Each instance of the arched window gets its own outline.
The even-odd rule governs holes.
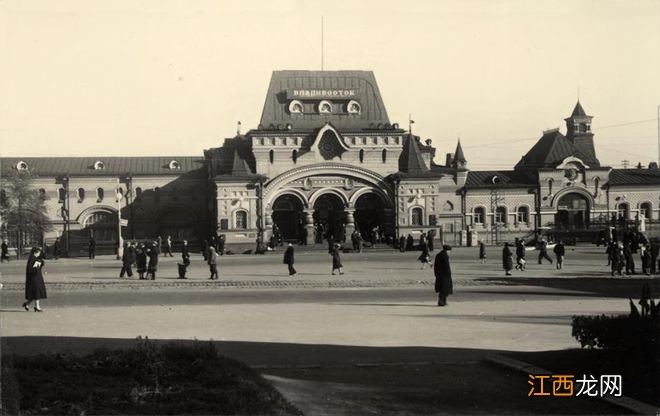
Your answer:
[[[359,154],[359,159],[360,163],[363,163],[364,161],[364,149],[360,149]]]
[[[628,219],[629,219],[629,209],[630,211],[629,204],[626,202],[622,202],[624,203],[619,203],[617,207],[617,214],[619,218]]]
[[[652,218],[652,206],[650,202],[645,202],[640,204],[640,218],[644,218],[647,220],[651,220]]]
[[[269,160],[271,164],[274,163],[274,150],[270,150],[269,155]]]
[[[485,223],[485,218],[486,214],[485,209],[484,207],[477,207],[474,209],[473,216],[473,220],[474,224],[484,225]]]
[[[103,188],[100,188],[100,187],[96,189],[97,202],[102,202],[104,197],[104,192]]]
[[[78,188],[77,191],[77,195],[78,201],[79,203],[83,202],[83,201],[85,197],[85,190],[82,188]]]
[[[292,158],[294,165],[297,161],[298,155],[298,151],[294,149],[292,152]]]
[[[387,155],[387,149],[383,149],[382,152],[382,162],[385,163],[386,163]]]
[[[247,227],[247,212],[243,210],[240,210],[235,212],[235,228],[238,229],[246,229]]]
[[[521,206],[517,208],[516,215],[516,222],[519,223],[529,223],[529,207],[527,206]]]
[[[500,206],[499,205],[496,209],[495,214],[495,223],[498,224],[506,224],[507,222],[507,216],[506,207]]]
[[[110,242],[110,241],[115,242],[117,238],[117,214],[108,213],[108,212],[99,211],[93,213],[85,219],[84,224],[85,229],[89,230],[90,234],[93,235],[97,242],[105,241]]]
[[[548,191],[549,195],[552,195],[553,187],[553,183],[554,181],[551,177],[548,181]]]
[[[418,226],[422,226],[423,224],[423,215],[422,208],[416,207],[411,210],[411,225]]]

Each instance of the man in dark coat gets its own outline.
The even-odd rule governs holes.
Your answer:
[[[223,234],[221,235],[220,235],[217,241],[217,254],[222,255],[220,256],[224,255],[225,247],[225,235]]]
[[[297,273],[294,267],[293,268],[294,262],[294,248],[292,244],[288,242],[288,246],[285,251],[283,259],[283,264],[287,264],[288,266],[289,276],[293,276]]]
[[[406,237],[403,235],[401,235],[399,241],[399,251],[401,252],[405,252],[406,250]]]
[[[0,263],[5,261],[5,260],[9,262],[8,249],[7,241],[3,240],[1,245],[0,246]]]
[[[434,244],[435,230],[430,230],[427,234],[427,241],[429,252],[434,251]]]
[[[518,270],[524,271],[525,269],[525,250],[526,252],[525,244],[525,240],[523,239],[519,239],[516,243],[516,264],[515,268]]]
[[[208,259],[209,246],[209,242],[206,238],[203,242],[202,252],[204,260],[205,261],[209,260]]]
[[[408,234],[406,241],[406,251],[411,251],[413,248],[414,244],[414,240],[412,235],[410,234]]]
[[[95,259],[95,254],[96,242],[93,236],[90,236],[90,238],[88,244],[88,253],[89,259]]]
[[[132,261],[130,251],[130,247],[128,242],[124,242],[123,247],[123,252],[121,260],[122,262],[122,268],[118,277],[123,278],[126,273],[131,278],[133,274],[132,269]]]
[[[539,244],[539,249],[538,264],[542,264],[542,260],[544,259],[548,260],[552,265],[553,261],[549,256],[547,252],[547,248],[548,244],[544,239],[542,239]]]
[[[435,285],[435,291],[438,295],[438,306],[447,306],[447,296],[453,293],[453,283],[451,274],[451,270],[448,253],[452,248],[448,245],[443,245],[441,251],[436,255],[434,263]]]
[[[26,269],[25,295],[26,301],[22,305],[25,310],[29,312],[29,306],[32,301],[36,301],[34,308],[35,312],[41,312],[39,300],[48,298],[42,273],[44,262],[41,249],[35,246],[32,250],[27,262]]]

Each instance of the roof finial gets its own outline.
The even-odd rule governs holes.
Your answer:
[[[416,121],[412,120],[411,115],[409,112],[409,134],[412,135],[412,124],[416,123],[414,122]]]
[[[580,86],[578,82],[577,87],[577,100],[579,103],[580,99]]]
[[[242,125],[241,121],[237,121],[237,136],[240,136],[241,132],[241,125]]]
[[[324,69],[324,16],[321,16],[321,71],[325,70]]]

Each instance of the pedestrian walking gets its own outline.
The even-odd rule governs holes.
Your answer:
[[[623,253],[623,247],[621,243],[615,244],[617,243],[612,243],[613,247],[611,254],[611,274],[613,277],[616,272],[620,276],[622,275],[622,271],[625,260]]]
[[[505,272],[505,275],[509,276],[512,274],[511,272],[513,268],[513,255],[512,253],[508,242],[505,242],[504,247],[502,252],[502,256],[503,268]]]
[[[166,239],[166,247],[167,253],[165,254],[169,254],[170,257],[173,257],[172,250],[172,239],[170,235],[168,235]]]
[[[478,240],[479,256],[480,263],[486,263],[487,259],[486,248],[485,244],[482,240]]]
[[[123,252],[121,260],[122,262],[122,268],[119,277],[122,278],[126,275],[131,278],[133,274],[132,269],[132,264],[130,250],[128,242],[124,242],[123,247]]]
[[[430,252],[434,251],[434,244],[435,230],[429,230],[427,234],[427,241],[429,253]]]
[[[217,242],[217,253],[222,256],[224,255],[225,249],[225,241],[226,243],[225,235],[223,234],[221,234],[218,239]]]
[[[208,239],[204,239],[203,244],[202,252],[204,261],[206,262],[208,261],[209,243]]]
[[[147,270],[147,251],[144,243],[139,243],[135,251],[136,263],[137,271],[139,276],[139,280],[145,280],[145,274]]]
[[[561,239],[559,240],[553,249],[553,251],[556,257],[556,268],[558,269],[562,269],[563,267],[563,262],[565,254],[565,246]]]
[[[190,264],[190,254],[187,240],[183,240],[182,245],[181,251],[182,259],[182,263],[177,263],[179,279],[187,279],[186,274],[187,268]]]
[[[399,239],[399,251],[401,252],[405,252],[406,250],[406,240],[405,236],[401,235]]]
[[[288,246],[285,251],[283,259],[283,264],[287,264],[289,273],[289,276],[293,276],[297,273],[294,267],[293,268],[294,262],[294,248],[292,244],[288,242]]]
[[[155,243],[157,244],[157,250],[159,254],[161,254],[166,255],[163,250],[163,240],[161,236],[159,234]]]
[[[539,245],[539,249],[538,264],[542,264],[542,260],[544,259],[548,260],[552,265],[553,261],[550,257],[547,252],[547,248],[548,244],[544,239],[541,239]]]
[[[418,258],[418,260],[422,263],[421,270],[425,269],[425,268],[428,263],[429,265],[430,257],[428,246],[426,242],[423,242],[419,244],[422,251],[422,252]]]
[[[650,273],[655,274],[659,272],[660,272],[660,263],[658,259],[660,255],[660,243],[657,241],[653,241],[651,244],[650,252],[651,256],[651,266]]]
[[[210,247],[209,249],[209,253],[207,263],[208,263],[211,275],[210,274],[209,280],[217,280],[218,278],[218,272],[217,267],[218,255],[214,247]]]
[[[25,310],[29,312],[29,305],[35,300],[34,312],[42,312],[40,305],[40,300],[48,298],[43,277],[42,270],[45,263],[43,259],[41,247],[33,247],[27,261],[26,270],[25,297],[26,301],[22,305]]]
[[[610,266],[615,253],[616,248],[616,244],[614,242],[610,242],[607,246],[606,253],[608,261],[607,266]]]
[[[6,240],[3,240],[1,244],[0,245],[0,263],[4,262],[5,261],[9,262],[8,249],[8,245]]]
[[[635,273],[635,265],[633,255],[632,247],[630,243],[624,243],[623,252],[624,259],[625,265],[625,273],[629,275],[633,275],[637,273]]]
[[[88,255],[89,259],[95,259],[96,249],[96,241],[94,237],[90,236],[88,243]]]
[[[59,238],[56,238],[53,244],[53,255],[54,259],[58,260],[60,255],[60,242]]]
[[[341,245],[339,244],[335,244],[333,248],[331,253],[332,257],[332,275],[335,275],[335,270],[338,270],[340,275],[343,275],[343,266],[341,262],[340,253]]]
[[[158,243],[159,242],[155,241],[147,248],[146,253],[148,258],[147,271],[147,280],[151,274],[151,280],[156,280],[156,275],[158,264],[158,259],[160,252]]]
[[[412,251],[414,246],[414,240],[412,234],[408,234],[407,238],[406,239],[406,251]]]
[[[517,270],[524,271],[526,262],[525,257],[526,251],[525,244],[525,240],[523,239],[518,239],[516,245],[516,265],[515,267]]]
[[[334,237],[331,233],[327,238],[328,252],[330,254],[332,254],[334,250]]]
[[[436,256],[434,262],[434,270],[435,280],[434,289],[438,296],[438,306],[447,306],[447,296],[453,294],[453,285],[451,269],[448,253],[451,249],[451,246],[447,245],[443,245],[441,251]]]
[[[651,258],[650,247],[647,245],[641,245],[640,248],[640,253],[642,269],[642,273],[645,275],[650,275],[651,269]]]

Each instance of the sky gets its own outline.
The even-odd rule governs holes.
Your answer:
[[[593,121],[597,156],[603,165],[620,167],[625,159],[632,165],[658,160],[658,107],[660,103],[660,0],[569,0],[541,1],[512,0],[378,1],[286,1],[124,0],[102,1],[76,0],[0,0],[0,154],[5,157],[36,156],[84,156],[201,155],[204,149],[220,146],[225,138],[235,135],[238,120],[244,129],[257,128],[272,70],[286,69],[321,69],[321,20],[323,16],[323,58],[325,70],[373,70],[391,120],[405,127],[410,113],[415,121],[414,133],[432,141],[437,150],[436,162],[443,163],[445,153],[454,151],[459,136],[471,169],[511,169],[541,136],[544,129],[560,127],[565,132],[564,118],[569,116],[578,98]]]

